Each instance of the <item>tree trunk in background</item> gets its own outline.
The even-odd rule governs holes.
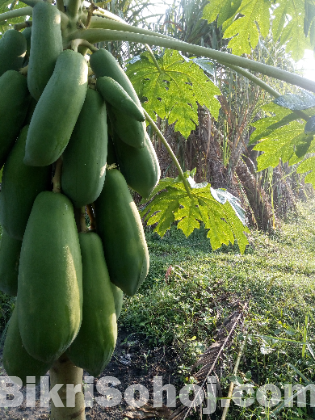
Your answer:
[[[248,199],[250,205],[253,212],[259,229],[266,231],[271,231],[273,228],[273,215],[272,208],[268,196],[264,190],[258,185],[255,178],[252,174],[247,166],[242,159],[239,159],[238,163],[236,167],[236,173],[244,189]]]

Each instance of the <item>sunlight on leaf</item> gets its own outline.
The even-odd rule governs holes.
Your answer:
[[[143,106],[153,119],[156,120],[156,114],[163,119],[167,117],[169,124],[175,123],[175,131],[179,131],[186,139],[198,123],[198,104],[205,106],[209,109],[214,118],[218,117],[220,105],[215,95],[220,95],[221,92],[205,74],[201,67],[192,60],[182,56],[178,51],[165,50],[165,53],[155,57],[159,66],[158,69],[151,56],[148,52],[143,53],[137,61],[133,60],[128,66],[127,70],[127,74],[140,98],[145,98]]]

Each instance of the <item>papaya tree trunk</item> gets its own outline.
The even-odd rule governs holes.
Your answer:
[[[58,384],[62,384],[62,387],[57,391],[63,406],[58,407],[55,405],[62,405],[56,403],[56,399],[51,401],[51,413],[50,420],[85,420],[85,407],[82,383],[83,369],[76,367],[64,353],[54,364],[50,370],[50,387],[51,391],[56,385],[56,391],[58,388]]]

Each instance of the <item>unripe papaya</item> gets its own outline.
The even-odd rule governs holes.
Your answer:
[[[54,6],[48,2],[42,2],[36,4],[33,8],[32,18],[31,47],[27,77],[28,88],[32,96],[38,101],[53,72],[58,56],[63,50],[61,30],[61,18],[59,10]]]
[[[82,255],[83,277],[83,318],[80,330],[76,338],[69,348],[67,353],[71,361],[76,365],[84,369],[93,376],[98,376],[104,369],[110,360],[116,344],[117,330],[115,303],[112,292],[110,280],[104,256],[102,244],[101,240],[97,234],[93,232],[79,234],[80,247]]]
[[[4,367],[8,375],[13,379],[12,377],[17,377],[21,379],[24,386],[26,383],[27,376],[34,376],[37,383],[39,382],[40,376],[44,376],[51,366],[51,363],[42,362],[30,356],[23,345],[18,326],[18,322],[17,303],[10,319],[5,341],[4,345],[3,356],[2,358]]]
[[[114,78],[104,76],[97,79],[96,86],[97,89],[101,94],[104,100],[109,103],[112,107],[124,113],[130,117],[135,119],[141,122],[145,121],[145,117],[143,111],[133,100],[120,84],[113,79]]]
[[[143,198],[147,198],[153,190],[159,181],[160,177],[160,168],[156,152],[148,135],[146,132],[145,141],[145,146],[140,149],[133,148],[124,142],[120,140],[119,136],[114,134],[114,146],[119,167],[129,187],[139,193]]]
[[[3,172],[2,184],[0,198],[0,223],[6,230],[9,235],[18,240],[22,240],[28,219],[31,212],[32,206],[35,199],[40,192],[48,189],[51,182],[51,167],[32,167],[28,166],[23,163],[28,126],[25,126],[21,131],[20,135],[17,141],[14,145],[7,159]]]
[[[22,241],[12,238],[3,228],[2,231],[0,249],[0,290],[5,293],[12,296],[17,296],[18,280],[18,274],[19,260],[22,243]]]
[[[96,219],[97,230],[102,240],[104,249],[105,260],[106,260],[111,281],[125,293],[130,296],[135,294],[147,275],[149,267],[149,255],[140,216],[136,206],[131,196],[126,182],[122,174],[117,169],[107,170],[103,190],[99,198],[95,201]]]
[[[25,61],[26,59],[28,61],[30,54],[31,43],[31,39],[32,27],[30,26],[28,27],[27,27],[22,31],[22,35],[25,37],[27,45],[27,49],[25,57]],[[25,62],[24,63],[25,65]]]
[[[116,318],[118,321],[119,316],[120,316],[123,304],[123,291],[111,282],[110,284],[114,299],[115,305]]]
[[[110,52],[104,49],[100,49],[91,55],[90,62],[92,68],[97,78],[105,76],[110,77],[120,84],[141,110],[141,104],[135,91],[128,77]],[[123,112],[113,108],[109,109],[110,117],[121,140],[133,147],[140,148],[144,147],[146,127],[145,123],[137,121],[135,119],[128,116]]]
[[[59,56],[52,76],[46,86],[35,108],[30,124],[26,144],[24,163],[33,166],[46,166],[51,164],[57,160],[62,154],[68,143],[85,99],[87,88],[88,67],[86,61],[82,55],[71,50],[65,50]]]
[[[19,70],[23,65],[27,49],[27,43],[25,37],[19,32],[15,30],[8,30],[3,35],[0,40],[0,58],[1,56],[0,65],[0,76],[2,76],[6,71],[11,70]]]
[[[26,78],[16,71],[14,70],[9,70],[0,77],[0,119],[1,123],[0,136],[0,168],[2,167],[23,125],[28,109],[30,97],[27,87]]]
[[[94,90],[88,89],[84,104],[67,147],[63,155],[63,164],[62,169],[61,184],[63,192],[71,199],[75,206],[79,208],[95,201],[98,197],[102,190],[105,178],[107,154],[107,125],[106,106],[100,94]]]
[[[82,262],[77,230],[72,205],[69,199],[62,194],[45,191],[40,193],[35,200],[27,225],[23,240],[20,258],[18,281],[18,308],[19,328],[23,344],[30,355],[39,360],[49,363],[57,359],[69,346],[76,336],[80,328],[82,315]]]

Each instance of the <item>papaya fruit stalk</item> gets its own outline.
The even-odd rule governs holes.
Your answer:
[[[58,193],[62,192],[61,191],[61,180],[62,162],[62,157],[61,157],[57,160],[56,164],[55,173],[52,180],[53,186],[53,192]]]

